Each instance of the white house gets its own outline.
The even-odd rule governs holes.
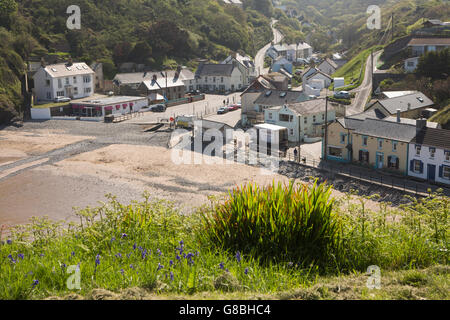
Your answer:
[[[244,87],[244,76],[236,62],[230,64],[200,64],[195,75],[196,79],[196,89],[205,91],[206,92],[218,92],[235,91]]]
[[[337,71],[338,67],[338,66],[335,62],[328,58],[326,58],[318,67],[319,70],[328,75],[332,75],[333,74]]]
[[[327,74],[324,73],[319,70],[304,79],[303,84],[303,90],[305,90],[305,86],[308,85],[313,88],[315,89],[319,89],[321,90],[327,87],[329,87],[332,82],[332,78]]]
[[[419,57],[411,57],[413,58],[409,58],[404,61],[404,67],[405,71],[410,73],[415,71],[418,65],[419,61]]]
[[[450,38],[413,38],[407,45],[410,49],[413,56],[419,56],[423,55],[428,52],[433,51],[439,51],[450,47]]]
[[[307,138],[322,137],[323,131],[323,124],[325,124],[325,119],[326,103],[325,99],[314,99],[312,100],[297,103],[285,104],[281,106],[265,109],[265,122],[288,128],[288,140],[291,142],[296,142],[303,141]],[[332,106],[329,105],[327,114],[328,122],[334,121],[336,117],[336,113]]]
[[[37,101],[52,101],[57,97],[68,97],[72,99],[78,99],[91,96],[94,92],[94,78],[95,72],[85,63],[70,63],[62,64],[44,65],[39,68],[33,78],[34,80],[35,94]]]
[[[83,117],[87,117],[100,118],[109,115],[122,115],[135,112],[139,112],[142,108],[148,106],[148,99],[145,97],[123,96],[115,96],[93,100],[84,100],[80,102],[75,102],[70,104],[74,114]]]
[[[341,88],[345,86],[345,79],[342,77],[338,77],[340,78],[334,78],[333,83],[334,81],[334,89]]]
[[[231,64],[235,63],[235,65],[239,68],[243,75],[243,85],[246,86],[250,85],[258,76],[258,71],[257,73],[256,67],[253,60],[248,56],[243,56],[238,53],[234,53],[226,58],[225,60],[220,63],[225,64]]]
[[[409,164],[408,175],[414,177],[445,184],[450,184],[450,130],[432,128],[428,127],[421,127],[421,122],[426,124],[426,120],[417,120],[418,124],[418,130],[420,130],[415,137],[409,144],[408,153]]]

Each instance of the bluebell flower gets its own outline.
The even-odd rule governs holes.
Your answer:
[[[245,268],[244,273],[246,276],[248,273],[249,269],[247,268]]]
[[[62,269],[66,268],[66,264],[64,263],[62,263],[61,266]]]
[[[75,256],[75,252],[73,250],[71,253],[72,256]]]
[[[117,253],[115,256],[119,258],[123,258],[122,257],[121,253]]]
[[[140,245],[138,248],[141,252],[143,249]]]
[[[146,249],[142,251],[142,259],[145,259],[147,255],[147,250]]]
[[[184,252],[183,256],[186,260],[187,257],[187,254],[185,253]]]
[[[236,256],[235,256],[238,263],[242,262],[241,261],[241,255],[239,251],[237,251]]]
[[[46,256],[42,253],[39,255],[42,257]]]
[[[228,267],[227,269],[224,270],[229,273]]]
[[[32,288],[33,288],[39,284],[39,281],[37,280],[33,280],[33,283]]]
[[[164,266],[159,263],[158,264],[157,271],[158,271],[164,268]]]
[[[100,256],[101,255],[97,254],[95,262],[96,266],[100,264]]]
[[[130,266],[131,269],[134,269],[134,265],[132,263]]]
[[[173,266],[174,263],[173,260],[170,260],[169,262],[170,266]]]
[[[194,255],[193,253],[188,253],[186,257],[186,259],[190,259],[195,256]]]
[[[182,240],[179,242],[180,246],[184,246],[184,241]]]
[[[112,237],[110,241],[111,242],[115,241],[117,239],[114,237]]]
[[[124,270],[122,269],[121,268],[120,272],[123,276],[124,274]]]
[[[293,267],[294,263],[292,262],[288,262],[288,267]]]
[[[24,254],[20,253],[18,254],[18,258],[19,258],[23,260],[24,258]]]
[[[176,258],[178,261],[182,259],[181,258],[177,253]]]
[[[196,256],[199,256],[200,253],[198,252],[200,251],[196,251]]]
[[[130,257],[132,253],[130,252],[131,253],[127,254],[127,258],[129,258]]]
[[[173,281],[174,279],[174,274],[171,270],[170,275],[170,280]]]
[[[8,239],[7,242],[7,244],[11,245],[12,244],[12,240]]]
[[[222,269],[222,271],[225,267],[223,262],[222,261],[219,265],[220,269]]]
[[[160,249],[157,249],[157,253],[160,257],[162,255],[162,251],[161,253]]]
[[[135,243],[134,242],[133,249],[134,251],[137,247],[137,244]]]
[[[10,259],[12,263],[16,263],[16,261],[11,254],[7,256],[9,257],[7,258],[11,258]]]

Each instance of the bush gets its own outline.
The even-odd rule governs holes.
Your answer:
[[[313,187],[302,185],[295,186],[292,182],[288,185],[277,184],[261,189],[255,185],[249,185],[232,190],[227,200],[222,204],[217,204],[213,212],[204,214],[203,219],[204,227],[199,236],[207,243],[213,244],[223,249],[233,251],[238,250],[248,253],[264,262],[288,259],[288,261],[296,260],[301,265],[307,266],[313,264],[323,269],[334,264],[340,248],[340,241],[341,224],[340,220],[332,211],[333,199],[330,199],[331,187],[315,183]]]

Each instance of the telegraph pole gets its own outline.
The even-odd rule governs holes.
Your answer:
[[[325,117],[325,129],[324,146],[324,161],[327,161],[327,146],[328,128],[328,91],[326,91],[326,100]]]

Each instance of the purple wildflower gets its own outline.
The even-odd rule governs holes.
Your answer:
[[[71,253],[72,256],[75,256],[75,252],[73,250]]]
[[[241,255],[239,251],[237,251],[236,256],[235,256],[238,263],[242,262],[241,261]]]
[[[147,255],[147,250],[146,249],[142,251],[142,259],[145,259]]]
[[[123,258],[122,257],[121,253],[117,253],[115,256],[119,258]]]
[[[115,241],[117,239],[114,237],[112,237],[110,241],[111,242]]]
[[[120,272],[123,276],[124,274],[124,269],[121,269]]]
[[[170,266],[173,266],[174,263],[173,260],[170,260],[169,262]]]
[[[18,258],[19,258],[23,260],[24,258],[24,254],[20,253],[18,254]]]
[[[32,288],[33,288],[39,284],[39,281],[37,280],[33,280],[33,283]]]
[[[11,245],[12,244],[12,240],[8,239],[7,242],[7,244]]]
[[[176,258],[178,261],[181,260],[181,257],[177,254]]]
[[[127,237],[128,235],[125,233],[123,233],[121,237],[123,239]]]
[[[160,257],[162,255],[162,251],[161,253],[160,249],[157,249],[157,253]]]
[[[225,267],[223,262],[222,261],[219,265],[220,269],[222,269],[222,271]]]
[[[96,266],[100,264],[100,256],[101,255],[97,254],[95,262]]]
[[[10,259],[12,263],[16,263],[16,261],[11,254],[7,256],[9,257],[7,258],[11,258]]]
[[[164,266],[159,263],[158,264],[157,271],[158,271],[164,268]]]
[[[134,251],[137,247],[137,244],[135,243],[134,242],[133,249]]]
[[[245,268],[244,273],[246,276],[248,273],[249,269],[247,268]]]
[[[171,270],[170,275],[170,280],[173,281],[174,279],[174,274]]]
[[[134,269],[134,267],[132,263],[130,266],[131,269]]]

